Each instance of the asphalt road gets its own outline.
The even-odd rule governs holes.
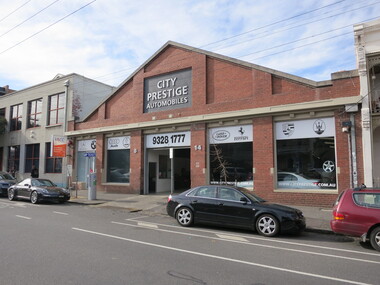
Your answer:
[[[358,240],[340,236],[311,233],[304,233],[298,236],[283,236],[276,238],[264,238],[252,232],[199,226],[188,228],[180,227],[172,217],[158,215],[147,215],[143,212],[131,213],[120,209],[104,208],[74,204],[43,204],[33,205],[28,202],[18,201],[10,201],[0,198],[0,285],[37,284],[79,284],[83,285],[108,284],[260,284],[379,284],[380,254]]]

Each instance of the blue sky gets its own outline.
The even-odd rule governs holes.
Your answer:
[[[264,0],[141,0],[137,1],[107,0],[0,0],[0,86],[8,85],[13,89],[19,90],[50,80],[58,73],[64,74],[75,73],[112,85],[117,86],[162,46],[170,40],[210,51],[317,81],[330,79],[333,72],[356,69],[353,29],[353,25],[380,17],[380,0],[304,0]]]

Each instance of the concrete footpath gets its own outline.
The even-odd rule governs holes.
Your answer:
[[[154,215],[152,214],[166,215],[166,205],[169,194],[138,195],[136,194],[123,194],[109,193],[97,191],[96,194],[96,199],[90,200],[88,198],[88,190],[71,190],[71,198],[69,202],[76,203],[98,207],[121,208],[131,212],[143,212],[146,214]],[[306,219],[307,226],[306,231],[326,233],[332,233],[329,223],[332,216],[332,209],[330,208],[313,207],[293,205],[288,205],[300,209],[303,213]]]

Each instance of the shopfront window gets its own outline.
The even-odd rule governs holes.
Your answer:
[[[252,130],[252,125],[243,125],[245,126],[218,128],[210,129],[209,134],[209,140],[210,144],[209,148],[210,158],[210,184],[227,184],[250,188],[253,188],[253,173],[252,175],[253,159]]]
[[[130,136],[124,137],[116,137],[108,138],[107,157],[107,182],[116,183],[130,183]]]
[[[96,139],[90,139],[88,140],[81,140],[77,142],[76,168],[77,170],[77,182],[86,182],[89,174],[96,172],[96,166],[95,162],[96,154]]]
[[[319,119],[276,123],[277,176],[277,189],[322,189],[336,189],[336,171],[335,148],[335,123],[333,118]]]

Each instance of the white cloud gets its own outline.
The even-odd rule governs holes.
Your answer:
[[[61,0],[22,25],[0,38],[1,43],[0,52],[0,87],[9,84],[11,88],[20,89],[52,79],[58,73],[66,74],[74,72],[113,85],[117,85],[130,75],[136,68],[151,56],[167,41],[171,40],[241,59],[282,71],[316,80],[325,80],[330,78],[330,74],[339,70],[355,68],[355,59],[353,43],[353,24],[370,19],[380,14],[380,3],[353,11],[349,11],[377,1],[349,0],[297,17],[289,18],[339,1],[301,1],[201,0],[189,1],[167,0],[162,1],[148,0],[132,1],[110,0],[98,0],[56,24],[52,24],[90,2],[92,0]],[[8,17],[2,20],[7,15],[25,2],[20,0],[11,2],[4,0],[0,0],[1,12],[0,19],[0,35],[52,3],[54,0],[33,0]],[[271,49],[276,46],[310,36],[315,37],[277,48]],[[350,26],[330,34],[317,36],[318,34],[345,26]],[[335,34],[337,38],[333,40],[320,41]],[[351,32],[345,36],[338,35],[346,31]],[[296,47],[315,42],[303,48]],[[322,18],[328,18],[322,21],[316,21]],[[43,31],[49,25],[53,26]],[[32,37],[22,43],[27,37]]]

